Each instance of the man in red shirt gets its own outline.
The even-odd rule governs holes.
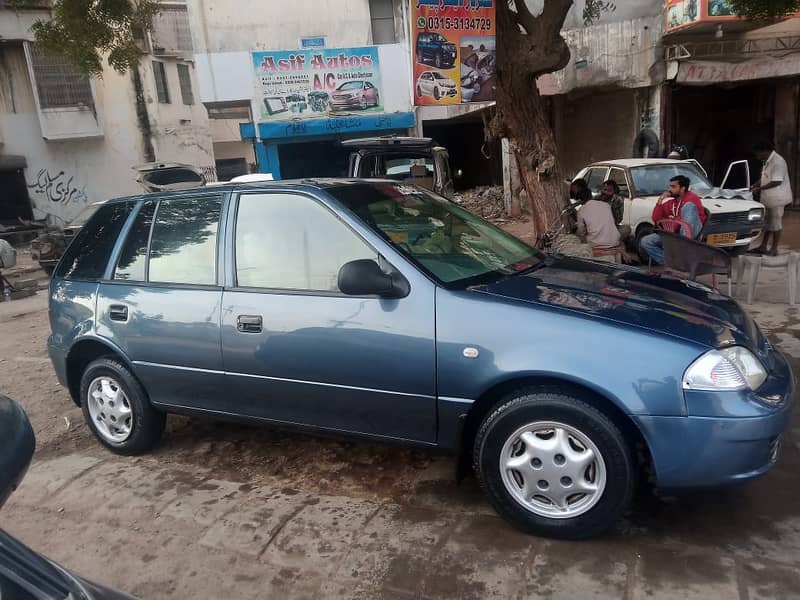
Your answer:
[[[671,179],[669,189],[658,200],[652,214],[653,224],[665,219],[676,219],[686,223],[680,227],[680,233],[685,236],[695,238],[699,235],[706,219],[706,215],[700,198],[693,192],[689,191],[690,181],[687,176],[679,175]],[[654,264],[663,264],[664,260],[662,243],[658,234],[654,233],[641,238],[641,246]]]

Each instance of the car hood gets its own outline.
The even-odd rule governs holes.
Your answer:
[[[528,273],[510,277],[471,289],[482,293],[578,313],[680,338],[712,348],[733,344],[743,345],[755,352],[766,353],[765,340],[752,319],[734,300],[702,284],[670,277],[651,276],[639,269],[555,255],[548,257],[536,268]]]

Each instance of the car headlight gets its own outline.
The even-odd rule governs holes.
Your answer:
[[[748,221],[753,222],[759,221],[763,219],[765,212],[763,208],[753,208],[748,213]]]
[[[718,391],[724,390],[731,391],[746,389],[756,390],[763,384],[767,377],[767,373],[760,361],[748,350],[741,346],[732,346],[724,349],[710,351],[700,357],[686,370],[683,380],[683,388],[693,390]]]

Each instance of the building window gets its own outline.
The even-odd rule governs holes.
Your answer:
[[[83,106],[93,107],[94,103],[90,81],[78,72],[62,58],[46,55],[31,43],[30,50],[31,64],[39,99],[41,109]]]
[[[219,159],[215,161],[216,170],[216,174],[219,181],[229,181],[238,176],[248,174],[248,166],[246,158],[234,158],[232,159]]]
[[[192,87],[189,66],[182,64],[177,65],[182,100],[184,105],[191,105],[195,104]]]
[[[151,34],[153,53],[157,55],[174,55],[191,54],[193,50],[187,7],[185,3],[178,3],[174,4],[160,4],[158,13],[153,20]]]
[[[158,61],[152,61],[155,79],[158,102],[167,104],[170,103],[170,99],[165,67],[165,63]]]
[[[372,37],[374,44],[387,44],[396,43],[396,38],[394,18],[393,0],[369,0],[370,13],[371,17]]]

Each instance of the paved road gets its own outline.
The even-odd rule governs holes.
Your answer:
[[[151,456],[120,458],[100,449],[83,424],[80,413],[57,384],[43,351],[48,319],[42,298],[0,305],[0,390],[18,399],[30,413],[39,441],[33,466],[21,488],[0,514],[0,526],[40,551],[91,578],[146,598],[577,598],[657,599],[662,598],[744,599],[800,597],[800,419],[795,419],[778,466],[768,477],[741,488],[678,498],[657,498],[644,493],[617,532],[597,540],[570,544],[520,535],[495,516],[472,480],[454,485],[451,460],[415,451],[174,417],[170,418],[164,443]],[[800,369],[800,314],[784,305],[765,303],[752,307],[759,320]],[[762,296],[775,303],[783,292],[776,287]]]

